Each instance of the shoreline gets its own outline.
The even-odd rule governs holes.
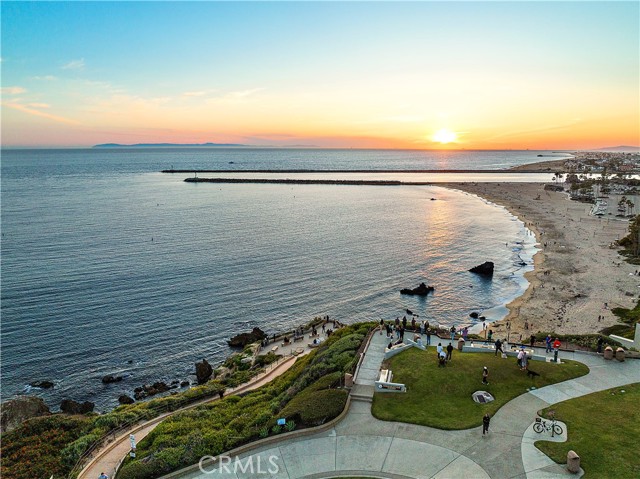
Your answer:
[[[638,267],[627,263],[619,256],[617,248],[610,248],[610,244],[625,233],[629,223],[612,219],[589,217],[589,205],[570,201],[564,193],[546,191],[542,183],[447,183],[438,185],[472,194],[503,207],[521,221],[535,234],[538,251],[533,257],[534,269],[524,274],[529,284],[524,293],[507,304],[509,312],[504,319],[494,322],[494,337],[507,336],[506,323],[510,321],[512,338],[517,338],[519,333],[525,341],[531,333],[554,332],[558,334],[590,334],[620,323],[610,308],[617,307],[633,308],[638,298],[638,282],[634,272]]]

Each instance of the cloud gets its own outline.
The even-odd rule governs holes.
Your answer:
[[[2,106],[3,106],[17,110],[27,114],[44,118],[54,121],[67,124],[77,125],[81,124],[77,121],[73,120],[56,115],[40,111],[34,108],[30,105],[24,105],[20,103],[16,102],[2,102]]]
[[[12,87],[4,87],[0,88],[2,95],[18,95],[26,92],[27,90],[22,87],[14,86]]]
[[[44,76],[36,76],[32,77],[33,80],[40,81],[54,81],[58,78],[52,75],[46,75]]]
[[[185,92],[181,95],[188,97],[198,97],[206,95],[209,92],[205,91],[192,91],[188,92]]]
[[[502,133],[502,134],[495,135],[487,139],[487,141],[491,141],[503,139],[507,138],[518,137],[535,133],[541,133],[553,131],[566,129],[578,125],[583,121],[579,118],[576,118],[563,124],[559,124],[523,130]]]
[[[50,105],[45,103],[29,103],[25,106],[32,108],[35,108],[46,109],[50,108]]]
[[[80,59],[71,61],[61,67],[64,70],[83,70],[85,66],[85,62],[83,57]]]

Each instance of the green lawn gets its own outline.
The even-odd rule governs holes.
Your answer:
[[[504,404],[533,387],[538,388],[587,374],[590,369],[581,363],[568,361],[561,365],[537,361],[530,361],[530,369],[541,374],[533,380],[518,368],[515,358],[502,359],[490,353],[462,353],[457,350],[453,352],[453,360],[443,368],[437,365],[435,347],[425,351],[413,348],[399,354],[389,360],[394,382],[404,383],[407,387],[407,393],[375,393],[373,401],[372,412],[375,417],[384,420],[412,423],[444,429],[465,429],[481,425],[483,415],[487,412],[492,415]],[[496,400],[485,405],[473,402],[472,393],[478,390],[487,390]],[[482,370],[485,365],[489,371],[489,386],[482,385]]]
[[[585,472],[585,478],[640,478],[640,457],[637,452],[640,439],[640,382],[632,385],[606,390],[556,404],[541,413],[546,415],[549,410],[554,410],[557,419],[568,424],[568,442],[556,443],[537,441],[534,445],[558,463],[566,463],[567,451],[574,450],[581,458],[581,465]]]

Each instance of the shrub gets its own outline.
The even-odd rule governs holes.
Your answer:
[[[306,390],[302,392],[290,401],[288,405],[282,410],[281,415],[309,426],[313,426],[321,424],[336,417],[343,411],[347,401],[348,393],[346,390],[329,389],[320,391],[310,391]]]

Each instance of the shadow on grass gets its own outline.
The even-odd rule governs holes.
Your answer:
[[[437,365],[435,347],[422,351],[414,348],[397,355],[389,361],[395,382],[407,384],[407,394],[376,393],[373,400],[372,413],[377,419],[418,424],[443,429],[464,429],[480,426],[485,413],[492,415],[510,400],[526,392],[533,387],[538,388],[585,375],[590,371],[586,365],[573,361],[566,361],[561,365],[539,361],[529,361],[530,369],[540,374],[532,379],[518,367],[515,358],[503,359],[490,353],[463,353],[454,351],[452,360],[443,368]],[[472,392],[484,390],[494,395],[495,401],[485,404],[476,404],[472,398]],[[482,370],[485,365],[489,371],[489,385],[482,385]]]

